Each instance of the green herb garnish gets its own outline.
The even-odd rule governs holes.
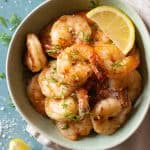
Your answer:
[[[47,50],[47,52],[49,55],[56,54],[58,53],[58,49],[59,51],[62,47],[59,45],[53,45],[52,48],[53,49]]]
[[[78,51],[74,50],[72,52],[71,50],[71,54],[74,56],[76,56],[80,53]]]
[[[66,101],[65,99],[61,105],[63,108],[64,109],[65,109],[69,106],[68,105]]]
[[[47,52],[49,55],[53,54],[57,54],[57,50],[53,49],[49,50],[47,50]]]
[[[4,79],[5,77],[5,73],[1,72],[3,73],[0,73],[0,79]]]
[[[63,129],[64,130],[69,128],[69,126],[70,125],[66,124],[60,129]]]
[[[81,116],[91,115],[93,114],[89,111],[85,112],[82,112]]]
[[[63,100],[64,98],[64,89],[62,87],[60,95]]]
[[[65,115],[64,116],[68,119],[74,121],[80,121],[80,116],[72,113],[65,113]]]
[[[53,48],[56,49],[61,49],[63,47],[60,45],[53,45]]]
[[[99,1],[97,0],[89,0],[89,8],[92,9],[98,6],[99,6]]]
[[[11,39],[11,36],[6,33],[0,33],[0,42],[1,40],[4,45],[8,45]]]
[[[56,71],[56,67],[53,67],[53,70]]]
[[[4,27],[8,27],[6,21],[4,17],[0,16],[0,24],[4,26]]]
[[[80,39],[85,42],[90,42],[91,38],[91,36],[90,35],[83,32],[81,32],[81,36]]]
[[[56,78],[52,77],[51,76],[51,81],[56,82],[54,83],[58,82]]]
[[[16,14],[12,14],[9,19],[10,24],[13,26],[11,30],[13,31],[13,30],[17,28],[21,21],[21,20]]]
[[[120,60],[115,62],[111,65],[114,69],[116,68],[121,67],[123,66],[121,61]]]

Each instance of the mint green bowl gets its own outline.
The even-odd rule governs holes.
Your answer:
[[[120,0],[100,0],[100,5],[104,4],[113,6],[119,8],[127,14],[131,18],[134,23],[136,27],[136,36],[137,42],[140,48],[141,58],[141,65],[140,69],[143,79],[143,90],[136,104],[135,104],[133,113],[130,118],[123,127],[119,129],[116,133],[110,136],[94,135],[90,136],[90,135],[78,141],[70,141],[64,138],[60,134],[53,123],[49,120],[41,116],[33,109],[28,100],[26,93],[26,87],[24,82],[23,65],[22,60],[25,47],[25,38],[27,33],[33,32],[37,33],[46,25],[50,22],[50,20],[59,16],[65,14],[81,10],[86,10],[89,6],[88,0],[50,0],[45,2],[32,11],[23,21],[15,33],[10,44],[7,57],[7,63],[6,67],[7,73],[7,82],[9,91],[15,105],[20,113],[26,121],[38,130],[49,139],[56,143],[69,148],[83,150],[92,150],[105,149],[113,147],[121,143],[131,136],[140,125],[144,118],[148,110],[150,102],[150,78],[150,62],[149,64],[150,57],[150,37],[148,32],[143,22],[136,12],[129,6]]]

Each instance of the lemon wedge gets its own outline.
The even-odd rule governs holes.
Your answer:
[[[25,143],[22,139],[14,139],[10,141],[9,145],[9,149],[7,150],[31,150],[31,148],[27,145],[29,144]]]
[[[132,49],[134,45],[135,39],[135,29],[133,24],[131,20],[123,13],[119,10],[113,7],[109,6],[100,6],[93,9],[87,13],[87,17],[96,23],[101,30],[110,38],[113,42],[122,52],[122,53],[126,55]]]

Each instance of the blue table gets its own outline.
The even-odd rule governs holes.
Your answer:
[[[5,73],[5,63],[8,45],[4,45],[1,40],[0,43],[0,150],[7,150],[8,144],[11,139],[16,138],[21,138],[27,142],[32,148],[34,150],[41,150],[42,146],[33,139],[26,131],[26,124],[24,120],[22,120],[22,119],[11,103],[11,101],[9,97],[9,94],[7,89],[6,80],[2,73]],[[1,34],[2,33],[6,33],[10,35],[12,35],[15,30],[11,31],[11,27],[9,21],[8,21],[11,15],[15,14],[22,19],[34,8],[44,0],[0,0],[0,16],[4,17],[5,18],[8,25],[7,26],[9,27],[5,27],[4,23],[2,23],[2,19],[0,19],[0,36]]]

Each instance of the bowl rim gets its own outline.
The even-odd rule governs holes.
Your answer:
[[[17,111],[18,111],[21,116],[27,123],[33,127],[43,135],[53,142],[55,142],[55,143],[65,147],[68,148],[70,148],[77,149],[75,145],[74,147],[73,143],[71,148],[68,144],[60,141],[62,140],[58,140],[52,136],[48,135],[34,124],[27,116],[26,118],[26,114],[23,113],[20,108],[17,104],[12,91],[12,86],[9,79],[10,79],[8,71],[9,69],[8,65],[10,53],[12,50],[12,44],[14,41],[15,37],[19,31],[19,30],[23,24],[27,21],[29,17],[41,8],[46,5],[52,1],[57,1],[55,0],[48,0],[50,1],[45,1],[40,4],[36,7],[29,13],[26,15],[20,24],[17,28],[13,35],[8,48],[6,59],[6,79],[8,91]],[[135,129],[130,130],[130,132],[126,134],[125,138],[121,139],[120,139],[116,142],[110,145],[107,145],[103,148],[101,149],[106,149],[115,147],[115,146],[119,145],[128,139],[136,131],[143,121],[148,111],[148,109],[150,105],[150,99],[149,97],[149,102],[147,106],[143,111],[142,119],[139,120],[136,124],[134,128]],[[136,17],[140,23],[145,33],[149,39],[150,42],[150,35],[148,30],[142,19],[134,9],[129,4],[124,2],[123,0],[118,0],[123,4],[125,4]],[[98,148],[94,149],[92,150],[98,150],[96,149]],[[80,148],[83,150],[86,150],[84,149]]]

